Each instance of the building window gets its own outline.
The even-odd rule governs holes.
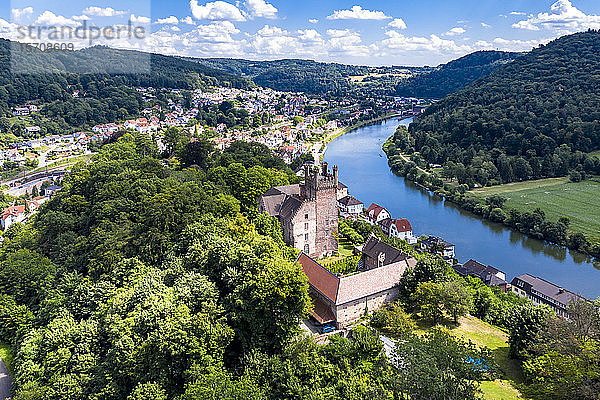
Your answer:
[[[308,219],[309,218],[309,214],[307,212],[305,215],[305,219]]]
[[[307,223],[309,222],[305,223],[305,230],[308,230],[309,228],[309,223]]]
[[[327,247],[328,246],[324,245],[323,250],[325,253],[327,251]]]
[[[329,226],[329,220],[325,220],[325,225],[328,226]]]
[[[309,240],[309,235],[307,232],[305,235],[305,240]]]
[[[307,254],[309,254],[309,245],[307,244],[305,244],[304,248],[304,252]]]
[[[327,228],[326,232],[326,236],[329,236],[329,231]]]

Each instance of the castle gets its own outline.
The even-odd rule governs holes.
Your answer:
[[[273,187],[260,197],[258,207],[259,211],[278,218],[282,228],[283,238],[286,243],[302,251],[313,258],[321,258],[337,252],[338,244],[335,236],[338,228],[338,209],[337,205],[338,173],[337,165],[333,167],[332,172],[328,171],[328,163],[323,163],[322,168],[306,166],[304,167],[305,181],[299,184]]]

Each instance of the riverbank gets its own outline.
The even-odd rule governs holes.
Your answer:
[[[312,150],[313,156],[316,160],[315,154],[319,154],[318,161],[322,161],[325,153],[327,149],[327,144],[333,140],[345,134],[353,131],[362,127],[377,123],[386,120],[396,117],[400,116],[400,114],[396,112],[393,112],[374,118],[356,123],[347,127],[337,129],[325,137],[324,139],[317,142],[312,146]]]
[[[400,150],[405,146],[406,131],[403,135],[393,134],[384,144],[383,149],[388,158],[388,164],[393,173],[414,183],[424,190],[429,191],[443,199],[451,202],[462,209],[494,223],[498,223],[532,237],[574,250],[593,257],[600,257],[600,239],[589,235],[589,231],[575,228],[585,222],[576,221],[572,228],[568,216],[559,215],[540,204],[526,204],[522,207],[511,207],[504,196],[498,193],[490,192],[489,196],[472,194],[467,185],[461,185],[443,180],[437,173],[425,171],[415,163],[409,160]],[[562,203],[567,203],[574,207],[578,200],[571,196],[567,199],[562,193]],[[588,208],[586,212],[595,212],[596,208]],[[581,215],[571,213],[571,216],[579,217]],[[548,210],[548,214],[544,211],[544,207]]]

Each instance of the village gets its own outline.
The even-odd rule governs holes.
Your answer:
[[[42,168],[62,164],[68,164],[68,160],[90,154],[94,151],[95,145],[108,139],[118,132],[129,130],[147,134],[156,139],[160,149],[165,150],[161,134],[170,127],[186,130],[190,135],[208,137],[221,151],[237,140],[264,144],[289,163],[303,154],[309,152],[319,153],[324,139],[360,122],[384,116],[398,115],[406,117],[422,113],[429,102],[415,98],[371,99],[337,98],[326,100],[301,93],[281,92],[264,88],[245,90],[230,88],[217,88],[206,91],[198,89],[190,92],[174,89],[139,87],[138,91],[148,106],[142,110],[138,118],[95,125],[88,131],[83,130],[61,135],[44,135],[45,130],[43,126],[33,124],[40,119],[40,107],[34,103],[12,109],[14,117],[24,124],[23,136],[31,139],[9,144],[7,149],[0,150],[0,163],[9,162],[4,166]],[[202,108],[225,105],[240,112],[247,123],[228,121],[202,124],[197,119]],[[156,104],[158,95],[168,98],[166,107]],[[71,96],[78,97],[84,94],[74,90]]]

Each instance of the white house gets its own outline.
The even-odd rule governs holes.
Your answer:
[[[430,236],[425,239],[419,242],[419,246],[422,250],[426,250],[435,254],[440,255],[447,259],[453,259],[455,256],[455,245],[448,242],[438,237]]]
[[[372,203],[367,210],[367,215],[370,220],[374,223],[378,223],[378,222],[391,217],[390,213],[383,207],[374,203]]]
[[[1,220],[0,218],[0,223],[3,230],[7,230],[12,224],[23,222],[28,216],[25,205],[13,205],[3,210]],[[26,200],[29,208],[29,212],[35,212],[39,208],[39,204],[35,201]]]
[[[413,236],[413,232],[412,227],[410,223],[407,219],[396,219],[388,218],[378,222],[382,229],[388,236],[398,238],[406,241],[410,244],[414,244],[417,243],[417,239]]]
[[[338,201],[345,197],[349,195],[348,187],[344,184],[340,182],[338,182],[337,193],[337,197]]]
[[[362,213],[364,207],[363,203],[358,200],[352,196],[347,195],[338,201],[338,205],[341,211],[350,215],[358,215]]]

